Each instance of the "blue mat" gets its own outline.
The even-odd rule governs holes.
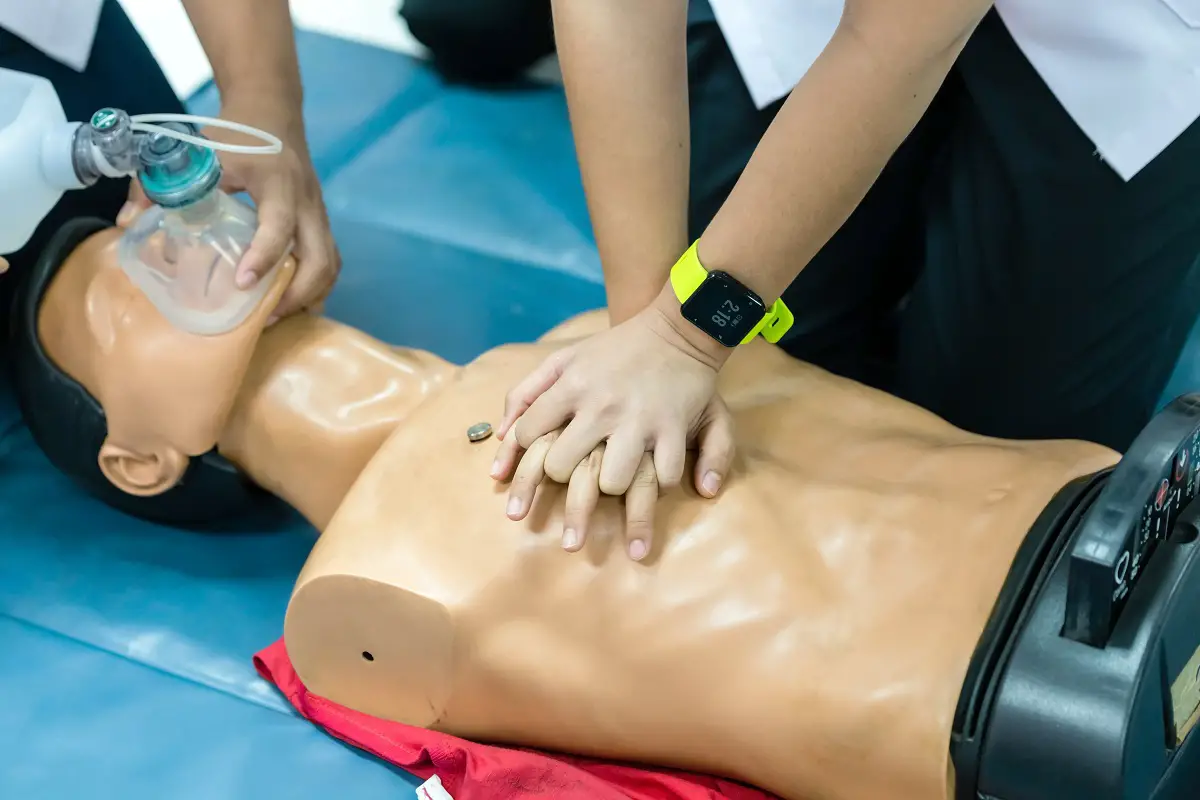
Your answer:
[[[0,683],[5,693],[0,709],[0,798],[174,798],[403,798],[416,780],[344,746],[297,718],[283,700],[253,672],[251,655],[278,637],[291,587],[316,534],[283,506],[206,536],[127,519],[84,496],[50,467],[23,429],[7,386],[0,386]],[[426,348],[461,363],[502,342],[533,339],[568,315],[603,304],[599,267],[589,229],[560,89],[539,86],[487,95],[445,85],[423,66],[403,55],[303,32],[298,45],[306,81],[308,129],[346,266],[326,311],[387,341]],[[216,97],[209,88],[192,100],[197,113],[216,112]],[[455,338],[444,335],[446,313],[457,318]]]

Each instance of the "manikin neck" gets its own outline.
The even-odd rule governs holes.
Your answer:
[[[425,351],[395,348],[330,319],[300,314],[268,328],[260,339],[217,448],[256,483],[289,503],[319,530],[323,530],[364,467],[394,429],[420,404],[457,374],[459,368]]]

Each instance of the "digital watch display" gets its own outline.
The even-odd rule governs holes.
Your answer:
[[[768,312],[766,306],[760,297],[726,272],[712,270],[689,298],[681,304],[681,315],[698,328],[723,345],[732,348],[743,342]]]

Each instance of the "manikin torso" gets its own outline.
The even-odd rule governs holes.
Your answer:
[[[507,520],[504,489],[487,476],[496,442],[470,444],[464,431],[475,422],[496,420],[505,391],[562,341],[602,327],[603,315],[578,317],[537,344],[499,347],[461,370],[425,353],[396,349],[330,320],[306,316],[283,321],[258,336],[266,310],[234,333],[200,342],[171,330],[114,266],[111,232],[83,244],[63,267],[44,300],[38,330],[49,356],[98,398],[112,419],[105,393],[168,339],[175,350],[226,345],[230,354],[209,378],[222,419],[209,433],[222,452],[324,530],[296,585],[285,623],[287,650],[309,690],[359,711],[476,739],[693,769],[741,779],[793,800],[840,798],[942,800],[953,783],[948,751],[951,722],[966,667],[1019,543],[1049,500],[1069,480],[1115,463],[1116,453],[1081,442],[1008,442],[969,435],[909,404],[793,360],[764,343],[743,347],[722,374],[721,390],[737,421],[738,460],[718,499],[705,500],[686,487],[663,496],[657,511],[655,549],[643,563],[632,562],[621,548],[621,500],[603,497],[584,552],[569,555],[560,545],[563,490],[544,486],[526,521]],[[93,318],[101,288],[139,339],[138,348],[103,347],[77,328],[111,329]],[[162,391],[120,395],[121,419],[153,418],[135,406],[162,402]]]

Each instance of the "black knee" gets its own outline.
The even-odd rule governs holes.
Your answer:
[[[479,83],[493,83],[513,80],[540,59],[554,51],[554,46],[550,0],[405,0],[400,12],[414,37],[429,50],[435,67],[450,79]]]

